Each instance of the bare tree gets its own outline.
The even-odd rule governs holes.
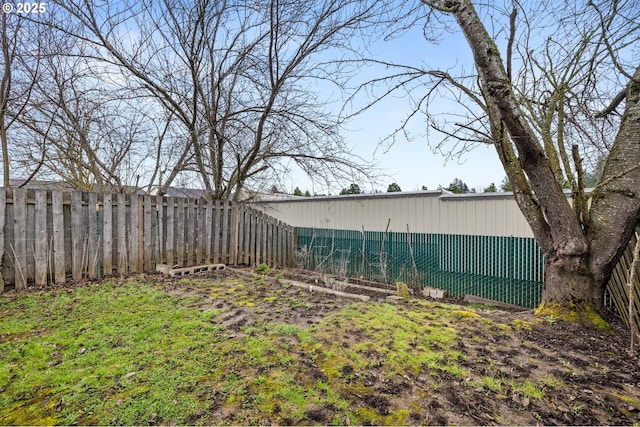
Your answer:
[[[160,178],[162,192],[180,175],[196,175],[210,198],[241,198],[245,187],[258,188],[268,186],[290,172],[292,167],[299,168],[318,181],[333,181],[360,175],[372,175],[372,167],[349,152],[340,132],[342,123],[323,105],[340,97],[348,77],[357,70],[344,59],[357,57],[363,45],[354,41],[375,35],[383,21],[392,19],[396,11],[385,1],[328,0],[310,3],[297,0],[223,1],[219,2],[164,0],[161,5],[151,1],[92,4],[74,1],[56,2],[62,11],[58,17],[77,23],[83,30],[71,32],[77,41],[92,49],[91,58],[118,68],[121,90],[152,101],[161,116],[170,118],[161,133],[164,137],[164,149],[173,148],[172,164],[153,175]],[[66,27],[61,21],[56,28],[64,32]]]
[[[3,187],[9,187],[10,181],[11,160],[9,146],[9,130],[17,119],[25,109],[30,99],[34,83],[39,77],[39,63],[42,52],[40,33],[43,29],[18,14],[1,13],[0,18],[0,45],[3,63],[0,85],[0,140],[2,157],[3,179]]]
[[[34,94],[27,110],[18,118],[20,135],[16,135],[14,145],[22,163],[38,164],[39,175],[61,178],[73,188],[79,191],[100,191],[131,192],[136,190],[139,178],[145,168],[143,161],[154,154],[155,144],[149,144],[148,140],[154,137],[153,127],[148,125],[151,121],[141,108],[112,88],[108,88],[94,76],[84,59],[61,56],[51,56],[42,61],[43,75],[35,85]]]
[[[147,143],[151,134],[149,115],[139,103],[117,91],[117,87],[103,79],[105,73],[96,69],[96,61],[83,56],[82,47],[77,46],[74,39],[60,32],[52,31],[47,15],[31,15],[24,18],[17,15],[11,33],[15,35],[12,43],[3,43],[12,60],[5,63],[5,80],[9,82],[3,93],[7,93],[3,118],[3,134],[5,185],[11,168],[20,171],[20,177],[29,181],[32,177],[62,179],[74,189],[88,191],[129,191],[136,186],[139,175],[152,166],[144,165],[146,158],[154,153],[152,144]]]

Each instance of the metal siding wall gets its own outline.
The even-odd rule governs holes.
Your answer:
[[[532,232],[512,197],[507,195],[485,197],[477,195],[466,195],[461,197],[441,196],[433,191],[422,194],[409,193],[405,196],[396,194],[386,195],[341,196],[310,198],[297,198],[290,201],[285,200],[254,202],[256,207],[292,226],[322,228],[359,230],[384,231],[390,218],[389,231],[406,232],[407,224],[411,232],[497,236],[532,237]]]

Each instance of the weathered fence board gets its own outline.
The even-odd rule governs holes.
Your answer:
[[[141,206],[144,215],[140,229],[143,230],[142,238],[139,243],[141,249],[140,252],[140,259],[142,263],[139,268],[144,271],[149,271],[152,267],[152,262],[154,259],[154,251],[142,249],[146,247],[154,247],[156,243],[154,237],[153,232],[154,226],[157,227],[156,220],[153,215],[153,211],[150,196],[144,196],[142,205]]]
[[[82,277],[82,267],[84,255],[82,248],[82,243],[84,239],[83,230],[84,219],[82,213],[82,193],[71,193],[71,229],[72,251],[72,276],[73,280],[80,280]]]
[[[94,279],[98,277],[98,259],[99,253],[98,249],[101,241],[98,224],[99,210],[97,193],[89,193],[87,210],[88,214],[88,233],[87,237],[88,243],[88,277]]]
[[[222,223],[221,232],[221,256],[220,263],[228,263],[228,240],[227,236],[229,235],[228,210],[229,202],[225,200],[223,204],[223,208],[221,214],[221,225]]]
[[[636,331],[640,330],[640,265],[636,266],[635,282],[632,285],[632,306],[631,311],[634,315],[630,318],[628,309],[630,301],[629,275],[633,260],[633,253],[637,241],[640,236],[640,227],[637,227],[626,249],[613,272],[607,288],[613,303],[616,307],[619,314],[627,325],[635,324]]]
[[[262,262],[281,265],[288,259],[294,259],[293,228],[280,223],[248,206],[227,201],[207,201],[200,199],[170,198],[119,194],[67,193],[43,190],[1,189],[0,194],[0,293],[6,289],[4,282],[10,288],[25,289],[31,284],[63,283],[69,278],[76,280],[145,271],[154,271],[157,264],[184,267],[213,263],[252,265]]]
[[[103,270],[104,274],[111,275],[113,271],[113,219],[112,196],[111,194],[105,194],[103,198],[103,207],[102,211],[103,225],[103,231],[102,235],[103,239]]]
[[[143,231],[140,227],[140,220],[139,222],[140,212],[139,199],[135,196],[131,198],[129,205],[129,231],[127,237],[128,243],[128,272],[139,272],[139,234]]]
[[[174,266],[176,261],[175,252],[175,225],[176,223],[175,200],[172,196],[167,199],[166,220],[166,236],[165,240],[166,248],[166,263],[170,266]]]
[[[52,192],[52,209],[53,249],[54,279],[55,283],[65,283],[65,244],[65,237],[63,203],[63,194],[60,192]]]
[[[117,270],[119,274],[126,274],[128,261],[127,246],[126,212],[126,194],[117,194],[116,198],[117,204],[116,209],[116,222],[117,226],[116,242],[115,246],[116,250]]]
[[[17,290],[26,289],[27,277],[26,261],[27,255],[26,250],[27,234],[26,236],[27,222],[27,213],[26,190],[17,188],[14,192],[14,236],[15,242],[11,249],[11,253],[16,271],[15,285]]]
[[[47,249],[49,241],[47,227],[47,195],[45,191],[40,190],[35,193],[35,240],[34,244],[35,272],[35,281],[36,285],[42,285],[46,284],[47,267],[48,263],[47,254]]]

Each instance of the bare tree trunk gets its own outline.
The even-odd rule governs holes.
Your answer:
[[[2,78],[0,86],[0,139],[2,148],[3,166],[3,186],[7,189],[10,185],[10,164],[8,151],[7,132],[7,126],[6,111],[10,92],[11,80],[11,74],[12,56],[10,53],[10,48],[8,43],[7,30],[7,14],[3,12],[0,16],[1,34],[0,32],[3,60],[4,58],[4,65]]]
[[[594,313],[601,313],[603,308],[603,293],[611,273],[628,242],[639,218],[640,212],[640,140],[640,67],[627,89],[627,104],[621,127],[606,165],[601,187],[594,193],[592,207],[585,225],[572,209],[558,182],[554,168],[537,137],[521,114],[508,74],[505,70],[497,47],[478,16],[470,0],[445,2],[448,11],[453,13],[471,48],[480,78],[480,85],[486,98],[493,129],[504,124],[511,141],[500,139],[496,145],[500,158],[511,179],[520,177],[512,169],[524,171],[534,193],[518,197],[518,193],[528,185],[517,179],[513,182],[517,202],[525,215],[546,258],[545,284],[539,313],[549,313],[588,325],[601,326],[601,319]],[[508,147],[512,142],[517,150],[517,165]]]

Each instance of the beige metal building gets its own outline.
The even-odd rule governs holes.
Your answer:
[[[318,197],[293,197],[286,199],[256,201],[255,204],[267,213],[292,226],[352,230],[385,231],[400,232],[407,232],[407,226],[412,233],[430,233],[464,235],[528,237],[533,237],[531,230],[510,192],[492,193],[453,194],[444,190],[330,196]]]

